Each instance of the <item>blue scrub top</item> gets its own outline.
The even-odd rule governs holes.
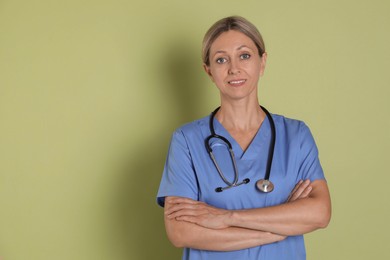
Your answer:
[[[164,206],[164,200],[166,196],[179,196],[201,201],[216,207],[233,210],[268,207],[285,203],[290,193],[299,180],[309,179],[312,181],[325,178],[319,161],[317,147],[308,127],[301,121],[286,118],[279,115],[272,115],[275,123],[276,133],[276,141],[270,179],[274,183],[275,189],[270,193],[263,193],[257,190],[256,181],[264,178],[268,156],[271,136],[270,121],[266,118],[248,148],[244,151],[219,122],[214,118],[214,126],[216,134],[224,136],[231,142],[236,159],[239,176],[239,182],[246,178],[252,180],[248,183],[220,192],[215,192],[215,188],[226,186],[217,171],[205,148],[205,139],[210,135],[209,122],[209,116],[185,125],[175,131],[172,138],[157,197],[157,201],[160,206]],[[244,259],[301,260],[306,258],[303,236],[291,236],[282,241],[257,247],[241,250],[226,252],[218,252],[185,248],[183,254],[183,259],[216,259],[231,260]],[[234,178],[234,171],[228,150],[225,143],[218,139],[212,138],[211,147],[224,176],[232,183]]]

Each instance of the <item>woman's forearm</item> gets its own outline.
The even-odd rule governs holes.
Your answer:
[[[189,199],[176,197],[171,197],[169,205],[165,210],[165,215],[167,219],[175,219],[176,221],[189,222],[207,228],[216,230],[231,227],[238,227],[253,230],[264,231],[287,236],[304,234],[320,228],[326,227],[330,220],[331,212],[330,197],[326,182],[322,180],[313,181],[307,188],[308,181],[298,184],[298,191],[293,191],[292,196],[286,203],[276,206],[262,208],[243,210],[227,210],[213,207],[203,202],[196,201]],[[308,196],[305,191],[310,191]],[[300,190],[304,190],[301,194]]]
[[[286,237],[268,232],[238,227],[228,227],[220,229],[213,229],[205,227],[192,223],[184,221],[179,221],[174,218],[170,218],[165,214],[165,226],[168,238],[174,246],[179,247],[195,248],[195,249],[219,251],[228,251],[244,249],[271,243],[283,240]],[[164,211],[167,212],[173,205],[169,202],[175,197],[166,197]]]
[[[230,251],[244,249],[271,243],[283,240],[285,236],[278,235],[273,233],[236,227],[230,227],[222,229],[210,229],[191,223],[169,219],[165,219],[165,224],[168,237],[171,242],[174,246],[183,248],[183,247],[203,250],[224,251]]]
[[[280,205],[272,207],[245,210],[231,211],[230,216],[226,218],[226,224],[229,226],[234,226],[271,232],[286,235],[286,236],[304,234],[312,231],[316,229],[326,227],[330,220],[331,210],[329,192],[325,181],[316,181],[311,184],[313,189],[309,196],[307,198],[298,200]]]

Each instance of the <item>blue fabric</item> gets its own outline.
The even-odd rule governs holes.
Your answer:
[[[164,200],[166,196],[179,196],[201,201],[216,207],[234,210],[267,207],[284,203],[294,187],[299,180],[309,179],[312,181],[325,178],[318,157],[318,151],[309,129],[303,122],[278,115],[272,115],[275,122],[276,132],[276,143],[270,180],[274,183],[275,187],[271,193],[262,193],[257,190],[255,185],[257,180],[264,178],[271,136],[270,122],[266,118],[247,150],[243,151],[239,145],[216,119],[214,119],[215,132],[225,137],[231,142],[236,159],[239,173],[239,181],[249,177],[250,183],[229,189],[219,193],[215,192],[215,187],[227,186],[220,177],[205,148],[205,138],[210,135],[209,124],[209,116],[183,126],[174,132],[171,142],[157,197],[157,201],[160,206],[164,206]],[[280,242],[247,249],[228,252],[219,252],[199,250],[186,248],[183,253],[183,259],[221,259],[225,260],[234,259],[268,259],[277,260],[281,259],[298,260],[306,259],[306,255],[303,236],[291,236]],[[218,139],[212,139],[211,146],[218,162],[226,178],[232,182],[234,178],[234,173],[230,157],[225,144]]]

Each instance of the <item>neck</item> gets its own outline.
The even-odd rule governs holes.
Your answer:
[[[264,119],[266,115],[261,109],[259,105],[258,100],[253,102],[237,103],[231,104],[233,103],[222,102],[221,107],[216,116],[218,120],[226,129],[245,130],[258,129]]]

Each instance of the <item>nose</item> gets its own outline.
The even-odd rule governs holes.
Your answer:
[[[229,68],[228,72],[230,75],[239,74],[240,72],[238,60],[237,62],[235,59],[231,59],[230,63],[229,64]]]

